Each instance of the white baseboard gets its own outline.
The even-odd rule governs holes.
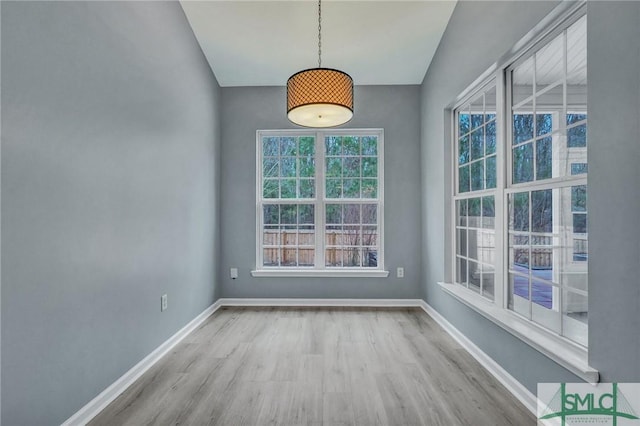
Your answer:
[[[421,299],[318,299],[296,298],[223,298],[218,300],[222,306],[254,306],[277,307],[282,306],[305,307],[420,307]]]
[[[212,314],[222,306],[219,300],[218,300],[163,343],[87,404],[62,424],[62,426],[84,426],[112,402],[131,385],[143,374],[172,349],[190,333],[200,325]]]
[[[218,300],[157,348],[62,424],[62,426],[84,426],[112,402],[150,368],[190,333],[206,320],[213,313],[223,306],[255,306],[276,307],[281,306],[304,307],[420,307],[429,315],[455,340],[516,397],[527,409],[536,414],[536,397],[490,357],[479,348],[427,303],[420,299],[315,299],[293,298],[223,298]]]
[[[537,416],[537,398],[525,387],[505,370],[489,356],[479,348],[432,307],[422,300],[420,306],[429,315],[456,341],[468,352],[490,373],[517,399],[531,412]]]

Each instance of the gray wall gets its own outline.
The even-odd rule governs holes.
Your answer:
[[[286,118],[285,109],[286,96],[284,87],[222,88],[222,142],[221,255],[219,279],[222,285],[222,297],[347,298],[420,298],[420,236],[419,117],[419,86],[358,86],[355,90],[355,118],[345,126],[351,128],[385,128],[385,255],[386,267],[393,270],[389,278],[252,278],[249,273],[255,266],[256,130],[293,128]],[[405,279],[395,279],[395,269],[399,266],[405,266]],[[231,281],[228,271],[230,267],[239,267],[239,278]]]
[[[218,183],[220,90],[177,2],[3,2],[2,7],[2,360],[2,424],[7,425],[55,425],[65,420],[178,330],[215,301]],[[169,294],[169,310],[160,313],[160,295]]]
[[[589,225],[589,322],[590,364],[601,372],[602,381],[640,382],[640,228],[639,224],[640,200],[640,65],[640,2],[589,2],[588,7],[588,54],[589,170],[588,199]]]
[[[422,89],[422,131],[421,136],[422,164],[422,209],[423,231],[422,242],[423,264],[423,288],[426,301],[486,353],[535,394],[537,382],[581,381],[577,377],[529,346],[484,318],[440,289],[437,282],[449,278],[446,269],[447,255],[450,245],[445,239],[446,227],[450,223],[448,206],[451,190],[449,179],[450,168],[444,165],[450,163],[450,142],[445,128],[450,125],[445,108],[454,101],[459,94],[504,54],[559,3],[555,2],[536,1],[530,2],[505,2],[463,1],[458,2],[438,49],[423,82]]]
[[[637,196],[640,173],[637,165],[640,160],[640,51],[636,42],[640,37],[640,2],[588,2],[589,178],[589,317],[590,364],[600,371],[602,381],[640,382],[640,288],[637,270],[640,258],[640,229],[637,225],[640,200]],[[451,189],[448,179],[450,157],[445,108],[470,84],[554,8],[557,2],[459,2],[423,83],[422,92],[422,115],[423,257],[424,290],[427,302],[437,310],[531,391],[535,393],[537,382],[581,381],[577,377],[455,300],[438,287],[437,282],[448,278],[446,267],[447,242],[442,224],[449,222],[447,208]]]

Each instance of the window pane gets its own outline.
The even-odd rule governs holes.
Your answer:
[[[484,120],[484,97],[482,94],[472,101],[470,106],[471,120],[471,129],[477,128],[483,124]]]
[[[579,185],[571,187],[571,210],[574,212],[585,212],[587,207],[587,189],[586,185]]]
[[[377,158],[374,158],[366,157],[362,159],[362,176],[365,177],[377,177]]]
[[[338,158],[328,157],[326,160],[326,172],[325,170],[326,177],[342,177],[342,159]]]
[[[348,156],[356,156],[360,155],[360,137],[346,136],[343,139],[343,155]]]
[[[466,226],[467,222],[467,200],[458,200],[456,204],[457,206],[457,211],[458,219],[457,224],[460,226]]]
[[[346,204],[342,206],[342,213],[343,211],[342,223],[349,224],[360,224],[360,205],[356,204]]]
[[[567,144],[569,148],[586,147],[587,143],[587,124],[583,124],[572,128],[567,129]]]
[[[468,229],[467,236],[467,257],[470,259],[479,260],[479,243],[480,243],[478,230],[476,228]]]
[[[469,162],[470,157],[469,146],[469,135],[464,135],[466,136],[461,137],[458,143],[459,143],[458,147],[459,155],[459,161],[458,159],[459,164],[464,164],[468,162]]]
[[[343,198],[360,198],[360,179],[343,179]]]
[[[488,229],[495,229],[495,201],[494,196],[488,196],[482,198],[482,227]]]
[[[325,139],[325,149],[326,155],[331,156],[342,155],[342,137],[338,136],[327,136]]]
[[[279,181],[276,179],[265,179],[263,183],[263,198],[278,198],[279,192]]]
[[[484,128],[479,128],[471,133],[471,159],[474,160],[480,158],[484,156]]]
[[[362,223],[367,224],[377,224],[377,204],[363,204],[362,207]]]
[[[508,308],[528,318],[530,317],[529,290],[529,282],[528,278],[517,274],[513,274],[509,273],[509,280]]]
[[[456,258],[457,267],[456,268],[457,273],[456,282],[461,284],[465,284],[466,286],[467,280],[467,261],[464,259],[460,258]]]
[[[496,188],[497,181],[496,168],[496,155],[486,158],[486,188]]]
[[[467,113],[459,113],[458,118],[459,136],[461,136],[469,132],[470,130],[470,115]]]
[[[314,206],[309,204],[298,205],[298,224],[314,224]]]
[[[315,250],[310,248],[304,248],[302,249],[298,249],[298,266],[305,267],[309,267],[314,266],[315,256]]]
[[[560,334],[561,332],[561,322],[560,313],[556,310],[552,310],[552,301],[555,290],[556,298],[557,296],[558,289],[548,284],[535,281],[533,281],[531,286],[532,300],[531,308],[532,320],[546,328]]]
[[[342,249],[338,248],[327,248],[325,252],[325,266],[330,267],[342,267]],[[326,234],[329,236],[330,234]]]
[[[313,156],[315,153],[315,138],[311,136],[299,137],[299,156]]]
[[[325,222],[328,224],[338,224],[342,223],[342,206],[339,204],[326,204],[326,211]]]
[[[517,147],[513,149],[513,183],[518,183],[533,181],[533,143],[529,143]]]
[[[481,211],[481,198],[473,198],[468,200],[468,227],[480,227]]]
[[[281,174],[279,174],[283,177],[296,177],[296,158],[288,158],[284,157],[286,158],[282,158],[280,163],[281,165]]]
[[[496,123],[497,122],[493,121],[485,126],[486,154],[487,156],[496,152]]]
[[[483,269],[487,266],[483,265],[482,286],[482,292],[483,296],[488,298],[494,300],[495,274],[493,269],[487,270]]]
[[[296,156],[297,152],[296,145],[296,138],[292,137],[282,137],[280,140],[280,156]]]
[[[567,113],[566,118],[566,122],[567,126],[583,121],[587,119],[587,115],[585,114]]]
[[[348,158],[350,157],[344,159],[343,176],[348,177],[360,177],[360,158]]]
[[[312,158],[300,158],[299,161],[300,167],[299,165],[300,175],[302,177],[314,177],[315,175],[315,160]]]
[[[378,155],[377,146],[377,137],[371,136],[367,136],[362,138],[362,155],[376,156]]]
[[[574,163],[572,164],[571,165],[571,175],[587,174],[588,172],[588,167],[587,163]]]
[[[363,226],[362,231],[362,246],[376,246],[378,239],[378,233],[377,226]]]
[[[263,223],[266,225],[275,225],[279,224],[279,205],[264,205],[263,208]]]
[[[579,237],[574,235],[573,242],[573,262],[584,262],[588,261],[588,242],[586,237]],[[585,284],[586,282],[586,276],[585,278]]]
[[[377,249],[369,249],[365,248],[364,250],[363,248],[363,266],[366,267],[377,267],[378,265],[377,259],[378,257],[378,253]]]
[[[326,198],[342,198],[342,179],[326,179]]]
[[[297,205],[280,205],[280,224],[297,224]]]
[[[573,232],[576,233],[587,233],[587,215],[585,214],[573,214]]]
[[[296,179],[281,179],[280,182],[281,198],[297,198],[296,189]]]
[[[587,20],[586,16],[580,19],[567,29],[567,70],[568,74],[574,74],[575,71],[580,70],[586,70],[587,64],[587,39],[586,35],[587,27]]]
[[[465,229],[461,229],[457,228],[456,231],[457,238],[456,243],[456,253],[461,256],[467,256],[467,230]]]
[[[305,179],[300,181],[300,191],[299,198],[314,198],[315,188],[315,181],[312,179]]]
[[[588,343],[588,296],[568,290],[564,290],[563,297],[563,327],[562,334],[582,345],[586,346]]]
[[[513,145],[518,144],[532,139],[534,134],[534,125],[533,114],[525,112],[514,112],[513,119]],[[531,106],[523,107],[523,111],[530,111],[532,110]]]
[[[564,74],[564,62],[563,58],[564,46],[564,34],[559,35],[535,54],[536,60],[536,92],[540,92],[552,84],[562,81]]]
[[[547,179],[552,177],[552,166],[553,160],[552,137],[546,137],[536,141],[536,180]]]
[[[531,194],[532,206],[531,204],[532,232],[543,232],[548,233],[552,232],[553,223],[552,216],[552,190],[533,191]]]
[[[529,231],[529,192],[523,192],[509,195],[509,206],[510,218],[509,229],[517,231]]]
[[[496,118],[496,88],[493,84],[485,93],[485,122],[488,122]]]
[[[470,190],[470,177],[469,166],[467,165],[468,166],[463,166],[459,168],[459,191],[460,193],[467,192]]]
[[[362,182],[362,195],[361,193],[362,198],[369,198],[373,199],[378,197],[377,188],[378,181],[374,179],[363,179]]]
[[[530,58],[524,62],[512,71],[512,99],[513,105],[519,104],[533,95],[533,58]]]
[[[553,132],[553,123],[552,114],[545,114],[538,113],[536,116],[536,135],[541,136]]]
[[[481,279],[481,275],[480,264],[473,261],[468,261],[468,278],[469,288],[477,292],[480,292]]]
[[[263,159],[263,177],[279,177],[279,162],[277,158],[272,158],[271,157]]]
[[[263,137],[263,156],[277,156],[279,153],[279,138],[275,137]]]
[[[517,271],[519,266],[521,268],[519,271],[528,274],[529,262],[529,235],[513,234],[509,234],[509,269]]]
[[[482,190],[484,187],[484,161],[477,161],[471,164],[471,190]]]

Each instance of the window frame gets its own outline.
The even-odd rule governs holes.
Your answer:
[[[588,363],[588,348],[522,317],[508,308],[508,296],[509,288],[507,271],[509,259],[508,235],[508,198],[511,193],[549,188],[550,183],[553,187],[586,184],[586,175],[568,175],[558,178],[553,177],[539,181],[512,184],[512,147],[508,136],[511,129],[511,102],[509,81],[507,71],[530,58],[556,36],[587,14],[585,1],[572,4],[562,4],[557,7],[509,51],[479,77],[447,108],[450,118],[449,137],[451,151],[448,163],[450,182],[449,224],[447,234],[448,240],[447,282],[439,282],[441,289],[494,323],[589,382],[597,382],[599,375]],[[457,112],[489,87],[494,81],[496,85],[496,154],[497,158],[495,198],[496,244],[495,269],[495,288],[493,301],[472,290],[456,283],[458,213],[456,207],[458,200],[487,196],[494,192],[486,189],[475,191],[460,192],[458,181],[458,121]],[[582,147],[573,150],[587,149]]]
[[[384,256],[384,128],[372,128],[370,129],[304,129],[256,130],[256,267],[250,274],[255,277],[387,277],[390,273],[385,269]],[[306,199],[302,198],[276,199],[278,204],[314,204],[314,216],[315,246],[313,266],[263,266],[264,227],[263,208],[265,200],[273,200],[263,198],[262,184],[263,180],[263,166],[262,137],[273,137],[292,136],[296,137],[311,136],[315,137],[315,150],[314,154],[315,168],[315,187],[314,198]],[[377,198],[326,198],[325,161],[326,157],[325,136],[377,136]],[[325,258],[326,242],[326,207],[330,204],[377,204],[377,267],[353,266],[326,266]],[[364,226],[361,221],[359,226]]]

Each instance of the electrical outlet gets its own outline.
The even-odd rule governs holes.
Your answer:
[[[230,278],[233,279],[237,279],[238,277],[238,268],[230,268]]]
[[[404,268],[402,267],[397,267],[397,278],[404,278]]]
[[[168,307],[168,298],[167,294],[165,294],[161,296],[161,312],[166,310]]]

